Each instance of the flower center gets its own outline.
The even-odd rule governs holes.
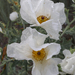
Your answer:
[[[32,54],[32,56],[38,61],[43,60],[46,55],[45,51],[44,50],[44,49],[39,50],[41,51],[34,51],[33,49]]]
[[[46,16],[40,15],[42,16],[37,17],[37,19],[40,24],[48,20],[49,20]]]

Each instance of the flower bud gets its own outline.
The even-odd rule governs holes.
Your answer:
[[[11,21],[13,21],[17,19],[18,17],[18,13],[16,12],[12,12],[9,17]]]

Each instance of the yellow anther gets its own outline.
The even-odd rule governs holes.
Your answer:
[[[32,54],[33,58],[34,58],[38,61],[43,60],[46,55],[45,51],[46,50],[42,49],[39,51],[34,51],[33,49]]]
[[[40,15],[42,16],[37,17],[37,19],[40,24],[48,20],[49,20],[46,16]]]

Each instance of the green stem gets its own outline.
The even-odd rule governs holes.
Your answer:
[[[23,23],[23,27],[25,30],[25,25],[22,19],[21,18],[22,25]]]
[[[66,31],[75,20],[75,17],[68,25],[64,30],[62,34],[59,36],[62,37]]]
[[[25,29],[25,25],[22,18],[21,17],[20,13],[19,12],[19,16],[23,25],[24,30]]]
[[[66,9],[65,7],[66,13],[66,20],[67,24],[69,24],[69,20],[68,17],[69,13],[69,9]]]

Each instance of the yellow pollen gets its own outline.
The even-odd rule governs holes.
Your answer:
[[[48,20],[49,20],[46,16],[40,15],[42,16],[37,17],[37,19],[40,24]]]
[[[43,60],[46,55],[45,51],[44,50],[44,49],[39,50],[41,51],[34,51],[33,49],[32,54],[33,58],[34,58],[38,61]]]

